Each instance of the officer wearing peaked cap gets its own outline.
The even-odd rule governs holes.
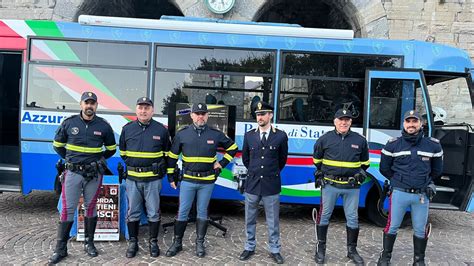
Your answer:
[[[277,129],[270,124],[273,118],[273,107],[267,103],[258,101],[256,110],[255,110],[258,127],[245,133],[242,151],[242,160],[248,171],[247,178],[245,184],[245,219],[247,238],[244,249],[239,258],[241,260],[247,260],[254,254],[256,246],[256,223],[259,202],[263,201],[266,217],[266,221],[269,233],[268,240],[269,251],[271,256],[276,263],[281,264],[284,260],[280,253],[281,246],[280,242],[279,215],[281,184],[281,179],[280,174],[286,163],[288,152],[288,138],[285,132]]]
[[[151,257],[156,257],[160,255],[160,250],[157,241],[161,219],[160,214],[160,193],[162,186],[162,179],[166,174],[166,157],[171,145],[168,131],[163,125],[152,118],[154,113],[153,102],[147,97],[141,97],[137,99],[136,110],[137,119],[125,125],[120,136],[119,148],[121,157],[125,161],[127,168],[126,190],[129,207],[127,211],[127,224],[129,235],[129,244],[126,253],[126,257],[130,258],[135,257],[138,250],[138,235],[141,211],[145,209],[147,214],[149,231],[149,248]]]
[[[318,242],[314,260],[318,263],[324,263],[326,251],[326,242],[329,223],[337,198],[342,195],[343,199],[344,210],[347,222],[346,226],[347,238],[347,255],[355,264],[360,265],[364,263],[363,259],[358,253],[356,248],[359,233],[358,214],[358,207],[360,187],[366,177],[365,171],[369,166],[369,157],[368,144],[365,138],[350,129],[352,121],[352,113],[346,109],[339,109],[335,114],[334,123],[335,129],[326,133],[317,140],[314,146],[314,153],[313,160],[317,170],[315,173],[315,184],[317,189],[321,185],[321,205],[317,219],[317,232]]]
[[[413,265],[424,265],[425,252],[430,229],[427,223],[429,208],[429,203],[437,191],[432,181],[442,175],[443,159],[443,151],[438,139],[424,137],[422,129],[422,119],[417,110],[409,110],[404,115],[402,136],[388,141],[381,154],[380,171],[390,182],[391,188],[389,216],[383,238],[383,249],[377,265],[389,265],[397,233],[407,208],[410,207],[413,227],[414,260]]]
[[[175,136],[169,153],[168,176],[168,181],[175,190],[178,186],[177,182],[179,173],[174,169],[180,154],[182,154],[183,168],[183,174],[179,194],[179,207],[178,216],[174,225],[174,238],[172,244],[166,253],[168,257],[174,256],[182,250],[182,240],[187,224],[191,207],[196,197],[196,204],[197,213],[196,222],[196,255],[199,257],[204,257],[206,253],[204,243],[208,225],[208,216],[207,209],[215,183],[222,169],[229,163],[230,163],[237,152],[237,145],[228,137],[222,132],[207,125],[207,122],[209,117],[207,105],[202,103],[197,103],[192,106],[191,117],[193,121],[192,125],[185,127],[177,132]],[[222,159],[217,161],[217,148],[223,148],[225,153]]]
[[[49,263],[57,263],[67,256],[67,243],[81,192],[84,197],[85,219],[84,223],[85,233],[84,249],[89,256],[94,257],[99,255],[94,245],[94,235],[97,222],[97,212],[96,207],[98,190],[102,183],[102,176],[107,168],[105,160],[113,155],[117,149],[113,130],[108,122],[96,115],[98,103],[96,94],[92,92],[84,92],[81,97],[80,105],[81,113],[65,119],[56,132],[53,143],[54,150],[66,161],[62,182],[62,190],[61,199],[63,203],[57,235],[57,245]]]

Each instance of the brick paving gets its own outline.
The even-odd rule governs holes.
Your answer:
[[[224,215],[223,225],[230,229],[224,239],[217,229],[210,227],[206,243],[208,255],[204,258],[198,258],[194,255],[195,225],[189,224],[183,241],[185,250],[175,257],[169,259],[163,255],[172,242],[172,228],[167,234],[160,230],[159,243],[162,253],[157,259],[149,257],[147,243],[147,226],[140,227],[140,249],[137,257],[130,259],[125,258],[126,241],[112,242],[96,242],[100,255],[95,258],[86,257],[82,249],[82,242],[69,241],[68,246],[69,255],[62,264],[113,264],[117,265],[128,264],[136,265],[149,264],[244,264],[237,259],[243,248],[243,244],[245,240],[243,203],[238,202],[212,202],[211,213]],[[58,216],[55,210],[58,197],[54,193],[37,191],[25,196],[15,193],[0,193],[0,261],[1,265],[16,264],[46,264],[54,249]],[[435,210],[431,210],[429,219],[433,226],[433,231],[427,247],[427,263],[435,265],[474,265],[474,215],[470,213]],[[311,208],[307,206],[283,205],[281,209],[281,232],[282,254],[287,264],[296,265],[314,264],[313,257],[315,244],[314,227],[311,217]],[[327,263],[331,265],[351,264],[345,256],[346,252],[345,218],[341,209],[334,213],[328,235]],[[365,221],[361,214],[361,230],[358,250],[368,264],[375,265],[382,245],[382,229]],[[392,261],[394,265],[406,265],[412,263],[412,228],[408,226],[400,230],[396,242]],[[269,264],[273,262],[266,250],[267,233],[262,209],[257,226],[257,246],[256,253],[247,264]],[[162,207],[163,211],[163,222],[172,221],[177,209],[176,199],[164,199]]]

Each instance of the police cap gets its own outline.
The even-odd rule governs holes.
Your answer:
[[[414,118],[418,120],[420,120],[421,117],[418,111],[412,110],[407,111],[404,115],[404,120],[407,120],[409,118]]]
[[[260,113],[273,112],[273,107],[269,104],[265,102],[261,101],[260,100],[257,104],[257,107],[255,111],[256,114]]]
[[[342,108],[338,110],[337,110],[335,114],[335,118],[339,119],[344,117],[351,118],[351,119],[355,117],[352,116],[352,112],[346,109]]]
[[[81,97],[81,101],[83,101],[92,100],[97,101],[97,96],[93,92],[89,92],[87,91],[83,93]]]
[[[144,104],[153,106],[153,102],[150,98],[146,97],[141,97],[137,99],[137,103],[135,104],[139,105]]]
[[[193,103],[192,109],[192,113],[206,113],[208,112],[207,105],[203,103],[195,103],[194,105]]]

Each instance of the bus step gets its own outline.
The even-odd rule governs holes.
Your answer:
[[[453,188],[441,186],[436,186],[436,191],[439,192],[454,192],[457,191]]]
[[[432,209],[436,209],[453,210],[459,210],[459,207],[455,206],[451,204],[445,203],[430,203],[430,208]]]

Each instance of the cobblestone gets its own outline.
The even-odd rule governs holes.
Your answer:
[[[126,242],[123,238],[120,242],[97,242],[96,245],[100,253],[97,258],[90,258],[85,255],[82,248],[82,242],[68,241],[68,255],[63,264],[102,264],[115,265],[130,264],[134,265],[155,264],[209,264],[213,265],[234,264],[242,264],[237,258],[243,249],[245,239],[243,203],[237,202],[213,202],[210,207],[212,214],[224,216],[223,225],[229,229],[225,239],[216,228],[209,227],[206,243],[208,255],[204,258],[197,258],[194,253],[195,243],[195,227],[192,223],[187,228],[184,239],[184,251],[172,258],[168,258],[163,255],[172,242],[172,228],[166,233],[160,230],[159,243],[162,254],[157,258],[151,258],[148,253],[147,238],[147,226],[140,226],[140,248],[137,257],[130,259],[125,258]],[[46,264],[55,246],[58,215],[55,210],[58,198],[53,192],[34,192],[26,196],[14,193],[0,193],[0,261],[1,265],[34,264]],[[435,210],[431,210],[429,221],[434,225],[427,249],[427,262],[432,265],[473,265],[474,261],[474,215],[470,213]],[[314,225],[311,218],[311,207],[307,206],[283,205],[281,209],[281,232],[282,254],[287,264],[296,265],[314,264],[313,258],[315,243]],[[327,258],[328,264],[351,265],[350,261],[346,257],[346,243],[345,220],[342,210],[336,210],[329,229]],[[374,265],[379,255],[382,243],[382,229],[367,222],[361,216],[361,228],[358,250],[369,265]],[[412,228],[408,226],[400,230],[396,242],[392,262],[396,265],[406,265],[412,263]],[[267,233],[262,209],[257,224],[257,246],[256,253],[248,263],[261,265],[273,263],[266,250]],[[162,208],[163,222],[172,221],[177,209],[177,199],[164,199]]]

